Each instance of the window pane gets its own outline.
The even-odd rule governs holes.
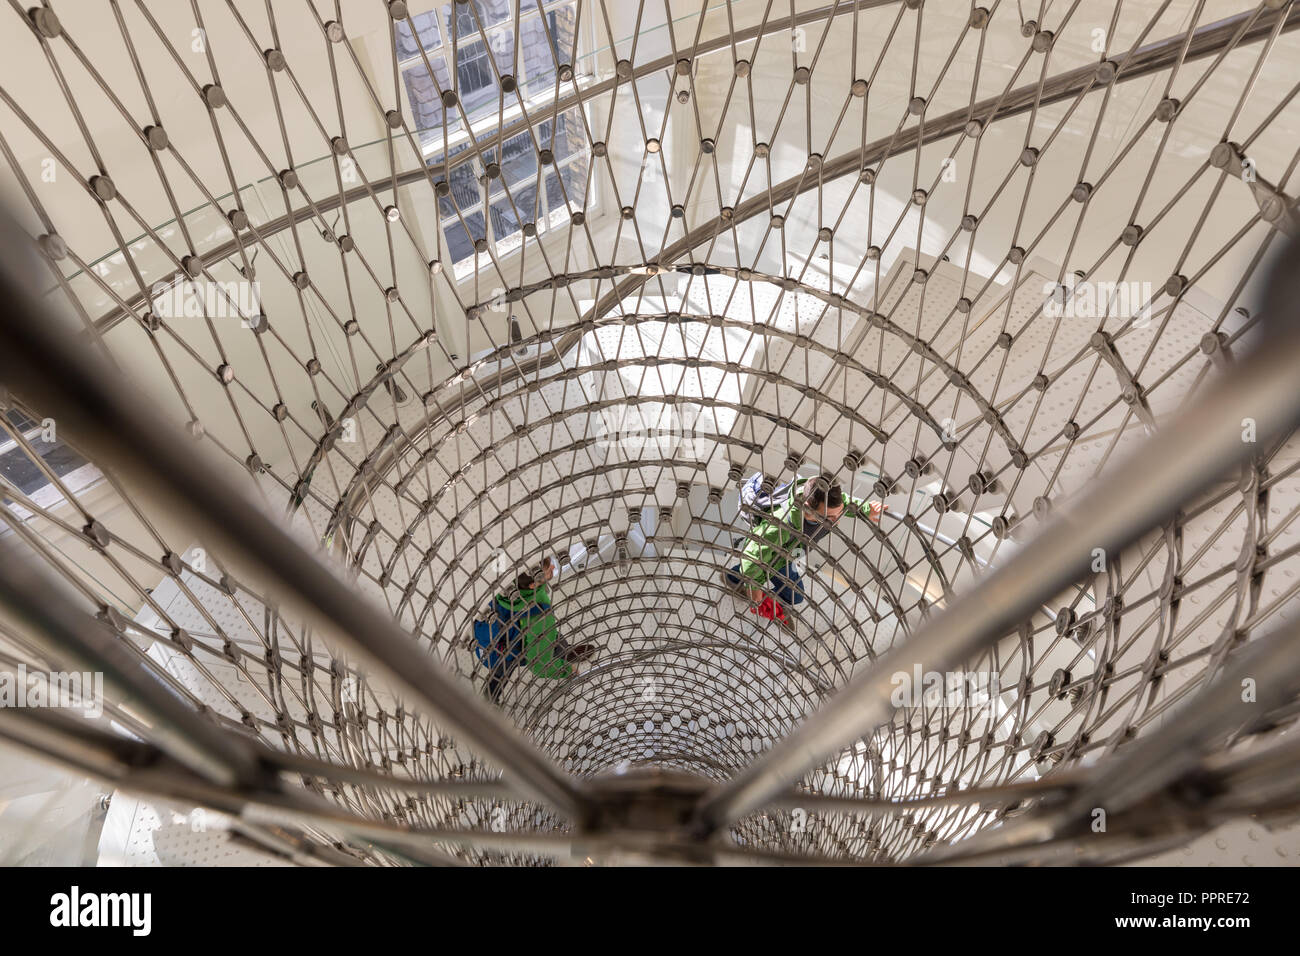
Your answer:
[[[533,183],[525,187],[519,188],[512,188],[511,193],[518,213],[524,223],[536,222],[541,214],[538,204],[539,195],[537,185]]]
[[[521,225],[508,200],[502,198],[501,202],[494,202],[490,207],[492,219],[493,236],[495,240],[502,240],[519,232]]]
[[[541,17],[531,17],[520,25],[520,42],[527,82],[527,95],[534,95],[554,86],[556,65],[571,62],[574,56],[574,38],[576,22],[576,8],[574,4],[567,4],[548,11]]]
[[[556,57],[560,63],[573,62],[575,50],[575,36],[577,19],[576,4],[569,3],[549,11],[546,15],[547,24],[549,28]]]
[[[475,4],[480,20],[484,27],[492,26],[504,22],[510,17],[512,4],[509,0],[476,0]],[[520,0],[525,4],[528,0]]]
[[[570,205],[576,209],[584,208],[587,177],[587,160],[584,156],[575,159],[563,168],[561,173]]]
[[[478,177],[479,164],[476,158],[452,168],[448,181],[451,188],[451,195],[439,199],[440,216],[454,218],[457,208],[463,211],[473,207],[482,201],[482,195]],[[469,147],[466,144],[452,153],[458,153]]]
[[[477,34],[477,22],[468,4],[447,3],[443,8],[444,21],[449,42],[452,42],[460,38]],[[452,23],[454,17],[456,22]]]
[[[422,62],[405,70],[403,76],[408,98],[417,128],[421,133],[421,140],[427,142],[441,133],[443,127],[444,111],[438,92],[438,88],[445,90],[451,87],[446,66],[440,54],[431,54],[429,59],[435,71],[438,87],[434,83]],[[456,129],[459,124],[458,114],[454,113],[449,118],[449,129]]]
[[[536,205],[538,192],[535,184],[512,190],[507,198],[504,188],[494,191],[492,197],[491,212],[494,238],[499,241],[518,232],[522,224],[536,221],[537,215]]]
[[[474,249],[474,240],[485,237],[484,217],[481,211],[464,217],[469,229],[468,233],[459,220],[452,220],[444,223],[448,254],[455,264],[473,255]]]
[[[430,11],[411,18],[417,32],[413,34],[408,20],[396,21],[395,34],[399,60],[418,56],[421,46],[426,50],[433,50],[441,44],[441,38],[436,11]]]
[[[435,140],[434,130],[439,130],[445,119],[450,128],[458,128],[462,112],[472,123],[495,111],[502,100],[497,75],[549,72],[553,79],[556,59],[545,25],[554,24],[554,38],[562,44],[573,42],[576,5],[567,2],[539,17],[534,7],[524,6],[525,18],[520,27],[531,50],[529,67],[517,61],[513,19],[516,7],[510,0],[474,0],[470,3],[444,3],[440,8],[394,24],[398,56],[413,73],[404,79],[411,107],[425,144]],[[438,97],[441,91],[455,89],[461,106],[445,112]],[[420,48],[433,51],[433,81],[425,74],[420,57]],[[521,87],[525,96],[547,84],[525,82]],[[566,52],[561,61],[567,61],[572,54]]]
[[[546,175],[546,199],[549,214],[553,214],[558,210],[565,209],[566,203],[559,179],[553,171]],[[575,204],[574,208],[579,208],[579,204]]]
[[[573,61],[577,8],[573,0],[546,0],[541,15],[530,1],[521,7],[511,0],[472,0],[456,3],[442,1],[434,11],[395,25],[399,56],[407,59],[406,87],[425,144],[437,145],[444,122],[459,133],[462,113],[473,122],[484,122],[502,103],[498,75],[511,74],[521,77],[524,97],[552,89],[557,64]],[[519,243],[523,225],[535,224],[539,230],[547,228],[548,213],[565,210],[564,186],[573,192],[566,203],[575,210],[584,206],[586,160],[572,170],[565,170],[582,152],[587,137],[576,109],[563,117],[533,121],[535,135],[520,133],[494,147],[482,146],[480,153],[446,173],[449,195],[438,198],[438,212],[450,260],[460,266],[473,255],[476,240],[507,240],[507,249]],[[412,56],[418,56],[421,43],[436,50],[432,78]],[[442,109],[441,92],[455,89],[460,105],[451,111]],[[484,180],[485,164],[494,162],[501,165],[501,176],[495,181]],[[538,148],[551,149],[557,165],[540,167]],[[522,13],[519,45],[515,41],[514,18]],[[474,146],[462,143],[451,151],[453,156]],[[429,157],[430,166],[440,166],[442,157]]]
[[[514,34],[512,29],[500,29],[489,34],[489,45],[497,70],[501,74],[511,74],[515,73],[514,56]]]
[[[37,422],[26,415],[17,409],[11,409],[5,413],[6,419],[19,431],[25,432],[37,426]],[[12,439],[10,435],[7,431],[0,429],[0,445]]]
[[[527,86],[529,94],[536,94],[554,86],[556,67],[556,60],[541,18],[533,18],[520,25],[520,41],[522,57],[527,79]]]
[[[15,486],[24,494],[28,495],[50,483],[46,477],[24,448],[18,446],[0,455],[0,475]],[[27,440],[33,453],[41,458],[56,475],[61,477],[86,464],[85,460],[61,441],[45,442],[38,433]],[[39,425],[17,410],[10,410],[5,417],[22,431],[26,432]],[[13,439],[10,432],[0,428],[0,444],[6,444]]]
[[[573,109],[559,115],[554,141],[551,147],[555,156],[558,161],[583,152],[587,141],[586,132],[577,109]]]
[[[504,22],[511,16],[511,0],[473,0],[473,3],[458,3],[448,4],[443,7],[444,21],[446,25],[446,34],[450,39],[453,35],[452,22],[453,13],[457,21],[455,25],[458,38],[477,36],[480,25],[485,29]],[[471,7],[477,10],[477,21]]]
[[[502,167],[504,180],[512,186],[525,180],[535,180],[537,168],[537,155],[531,135],[525,132],[506,141],[503,153]]]
[[[458,92],[467,114],[474,118],[475,113],[496,107],[499,101],[499,89],[489,57],[489,49],[479,40],[463,40],[456,46],[455,57],[459,86]],[[510,73],[512,68],[513,35],[508,31],[500,31],[489,36],[491,55],[498,73]]]
[[[468,43],[463,42],[457,46],[455,58],[459,84],[459,94],[466,106],[467,111],[471,111],[471,104],[482,99],[479,95],[485,89],[489,90],[493,84],[492,72],[487,60],[487,50],[479,40]]]

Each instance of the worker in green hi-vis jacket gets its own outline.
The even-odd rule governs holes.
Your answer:
[[[539,566],[518,576],[514,586],[508,593],[495,595],[489,620],[475,622],[476,656],[489,672],[485,693],[494,701],[499,701],[506,680],[521,660],[526,661],[536,676],[551,679],[563,679],[576,675],[578,664],[591,655],[593,648],[586,644],[570,647],[560,638],[547,584],[556,575],[558,562],[550,558]]]

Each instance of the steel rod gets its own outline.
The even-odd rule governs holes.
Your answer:
[[[549,758],[518,733],[498,710],[460,686],[396,621],[300,543],[227,475],[227,466],[151,408],[89,352],[31,291],[25,279],[40,273],[31,263],[31,251],[16,228],[6,222],[0,230],[0,291],[8,307],[0,313],[0,378],[16,393],[58,420],[60,431],[92,458],[149,492],[162,507],[222,553],[236,559],[273,593],[339,640],[405,698],[413,709],[424,711],[515,780],[524,794],[548,803],[565,815],[581,817],[585,802],[577,786]]]
[[[0,538],[0,606],[42,638],[61,667],[71,665],[79,671],[102,674],[106,695],[111,693],[115,702],[147,723],[154,738],[168,753],[207,779],[228,785],[251,781],[260,771],[249,749],[183,700],[149,671],[148,665],[104,625],[76,607],[70,594],[28,561],[12,542]]]
[[[881,658],[742,773],[701,800],[700,825],[711,831],[761,806],[827,758],[868,735],[889,718],[893,675],[902,672],[948,672],[1006,635],[1037,608],[1086,573],[1096,549],[1114,555],[1166,520],[1198,493],[1300,423],[1300,391],[1294,385],[1300,361],[1300,244],[1292,243],[1274,265],[1268,289],[1260,344],[1204,393],[1198,401],[1163,427],[1140,451],[1104,474],[1005,564],[917,631],[913,638]],[[1255,422],[1257,443],[1243,441],[1243,419]]]
[[[672,68],[679,57],[694,58],[730,49],[736,44],[858,11],[896,4],[901,0],[854,0],[813,9],[706,40],[693,47],[635,66],[634,78],[649,77]],[[486,149],[502,149],[502,144],[513,136],[530,128],[528,118],[522,117],[504,125],[492,135],[477,139],[478,150],[466,150],[446,159],[438,166],[423,165],[385,178],[385,187],[401,187],[437,177],[448,178],[452,170],[473,159]],[[333,193],[258,226],[251,234],[259,241],[264,241],[284,230],[350,203],[373,195],[373,186],[363,185]],[[613,77],[581,88],[581,92],[563,97],[545,111],[558,115],[629,80]],[[146,293],[137,293],[125,301],[125,307],[110,310],[95,321],[95,328],[102,334],[130,316],[130,310],[144,305],[148,297]],[[205,261],[219,261],[237,253],[249,243],[233,238],[202,254]],[[168,286],[187,277],[183,270],[179,269],[157,282]]]

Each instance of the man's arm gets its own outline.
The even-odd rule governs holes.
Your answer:
[[[879,524],[881,516],[887,507],[880,501],[855,498],[851,496],[844,495],[846,513],[850,513],[855,517],[864,518],[875,523]]]

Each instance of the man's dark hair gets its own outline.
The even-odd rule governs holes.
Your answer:
[[[820,476],[816,476],[810,479],[804,495],[804,506],[812,508],[824,507],[828,509],[839,508],[843,503],[843,493],[840,485]]]
[[[526,570],[517,577],[515,585],[517,590],[521,591],[535,588],[544,574],[549,563],[549,558],[531,569]]]

